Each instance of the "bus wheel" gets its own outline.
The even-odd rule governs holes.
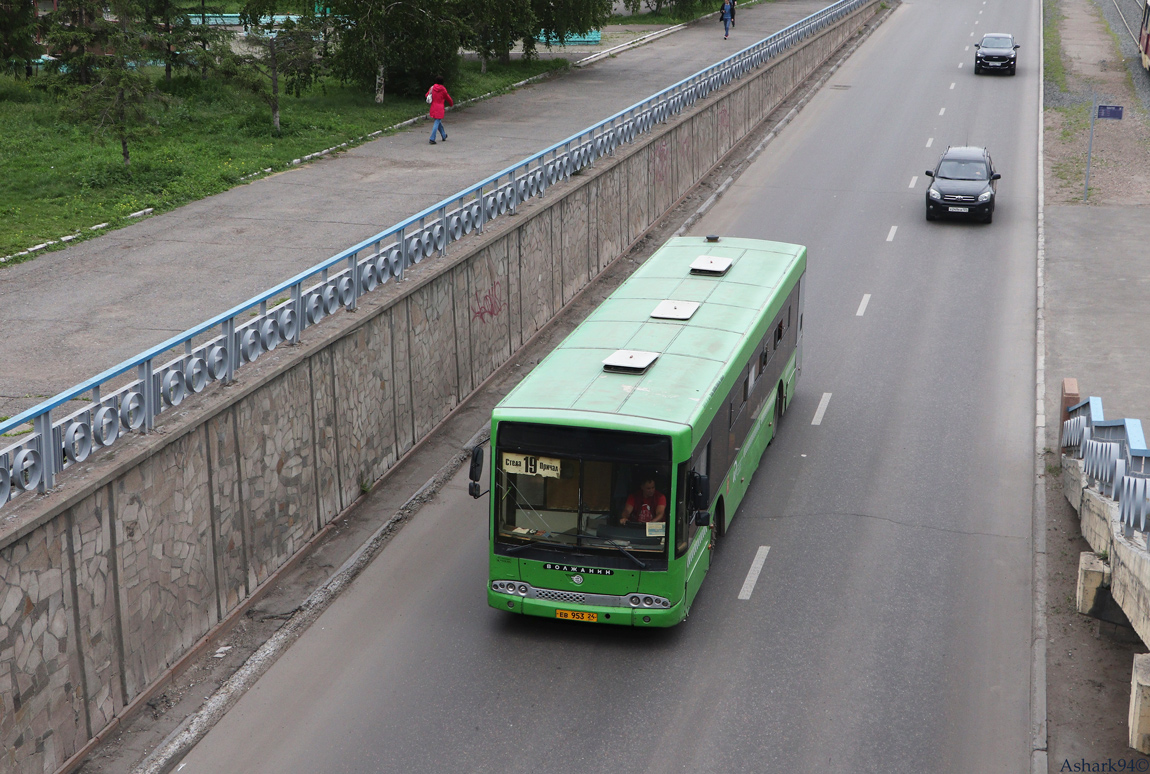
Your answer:
[[[721,498],[716,504],[713,522],[714,524],[714,533],[715,537],[722,537],[726,534],[725,511]]]

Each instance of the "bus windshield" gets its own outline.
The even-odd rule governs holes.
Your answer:
[[[646,559],[665,560],[672,518],[670,439],[662,436],[581,428],[505,423],[499,429],[495,460],[496,476],[496,542],[501,548],[530,547],[557,552],[616,556],[619,566],[644,565]]]

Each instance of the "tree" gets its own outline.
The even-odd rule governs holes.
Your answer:
[[[105,17],[103,0],[60,0],[55,11],[42,17],[41,23],[48,52],[54,59],[52,68],[60,85],[90,85],[96,70],[101,64],[110,48],[112,39],[118,34],[115,22]]]
[[[90,27],[100,30],[101,53],[97,58],[89,48],[87,58],[80,58],[78,51],[72,61],[82,62],[87,65],[86,80],[69,92],[70,101],[64,112],[75,119],[92,125],[97,135],[109,133],[119,142],[125,168],[130,169],[129,143],[148,122],[147,105],[161,98],[151,79],[138,68],[147,56],[147,36],[137,17],[138,7],[129,0],[119,0],[111,6],[112,19],[101,18],[108,26]]]
[[[509,61],[511,50],[519,40],[532,40],[535,33],[535,20],[531,0],[460,0],[461,19],[466,27],[464,44],[478,53],[481,64],[481,72],[486,73],[488,59],[498,58],[502,61]]]
[[[285,91],[299,96],[316,82],[323,72],[321,25],[314,14],[305,14],[297,20],[277,16],[275,0],[252,0],[244,8],[240,16],[247,32],[243,51],[231,53],[222,68],[226,75],[244,84],[262,99],[271,108],[273,129],[277,135],[281,132],[280,109],[280,94]]]
[[[34,39],[37,25],[35,0],[0,0],[0,66],[17,74],[23,69],[26,75],[30,75],[31,60],[40,56],[40,49]]]
[[[208,69],[215,64],[217,50],[227,46],[231,35],[207,23],[210,16],[221,13],[218,7],[208,5],[207,0],[143,0],[142,7],[145,25],[149,28],[149,48],[165,62],[165,81],[171,82],[173,70],[178,67],[200,70],[201,78],[206,78]]]
[[[375,89],[376,102],[383,102],[387,85],[402,93],[421,96],[436,77],[450,81],[458,71],[460,45],[468,30],[458,15],[457,0],[332,0],[331,9],[338,44],[333,55],[332,69],[341,79]]]
[[[539,37],[549,41],[564,41],[568,36],[586,34],[592,30],[602,28],[609,20],[612,10],[612,0],[531,0],[532,8],[536,23],[535,35],[529,40],[525,40],[525,53],[534,49],[534,38]]]

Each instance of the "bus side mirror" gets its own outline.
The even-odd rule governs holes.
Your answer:
[[[470,481],[477,482],[481,479],[483,470],[484,456],[484,451],[482,446],[476,446],[471,451],[471,456],[469,474]]]
[[[712,523],[711,513],[706,511],[696,511],[694,518],[694,522],[697,527],[709,527]]]
[[[708,507],[710,500],[709,476],[697,473],[692,473],[692,509],[699,511],[703,511]]]
[[[473,498],[479,498],[481,495],[481,490],[479,482],[482,476],[483,469],[484,453],[483,447],[476,445],[471,452],[471,458],[469,472],[470,483],[468,489],[469,495]]]

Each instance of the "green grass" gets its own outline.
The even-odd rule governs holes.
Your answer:
[[[1064,18],[1057,0],[1047,0],[1044,6],[1043,33],[1044,77],[1058,86],[1061,91],[1067,91],[1066,71],[1061,47],[1060,24]]]
[[[260,100],[215,80],[201,81],[197,75],[173,78],[170,105],[153,109],[154,126],[131,146],[131,173],[124,169],[118,143],[94,138],[90,129],[63,121],[60,104],[26,82],[0,76],[0,208],[0,258],[75,232],[78,240],[94,234],[88,228],[99,223],[122,225],[129,214],[151,206],[158,213],[241,184],[241,178],[269,167],[279,171],[296,158],[346,142],[428,112],[423,99],[390,97],[380,106],[369,93],[331,81],[301,98],[285,97],[281,100],[281,135],[273,135],[269,109]],[[448,85],[456,102],[503,90],[528,77],[569,66],[562,59],[527,62],[489,63],[487,75],[480,75],[478,62],[464,62],[458,80]],[[8,264],[31,259],[37,253],[8,260]]]

